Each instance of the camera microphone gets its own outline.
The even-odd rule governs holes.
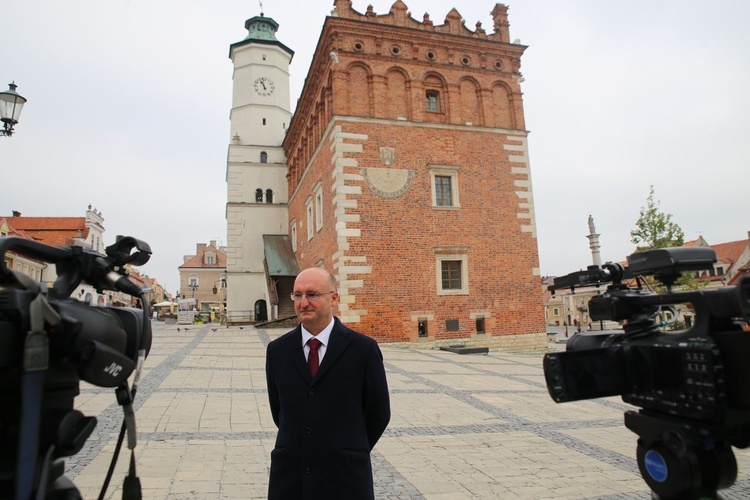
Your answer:
[[[124,293],[138,297],[142,292],[141,288],[127,278],[111,270],[106,276],[106,279],[111,286]]]

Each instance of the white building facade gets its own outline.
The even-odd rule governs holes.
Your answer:
[[[229,54],[234,66],[232,107],[230,116],[231,126],[226,175],[228,193],[226,209],[227,231],[227,323],[255,321],[257,316],[274,317],[267,312],[270,302],[263,264],[264,258],[263,235],[288,235],[288,199],[286,159],[281,145],[291,118],[289,80],[289,66],[294,52],[276,39],[277,22],[262,15],[246,20],[245,27],[249,34],[244,40],[231,45]]]

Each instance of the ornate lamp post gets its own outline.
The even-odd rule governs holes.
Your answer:
[[[4,92],[0,92],[0,120],[3,124],[3,128],[0,131],[0,136],[12,136],[15,124],[17,124],[23,107],[28,100],[14,91],[17,87],[15,83],[11,83],[8,90]]]
[[[222,277],[222,278],[214,283],[213,290],[214,294],[218,295],[220,318],[220,323],[225,325],[225,308],[226,278]]]

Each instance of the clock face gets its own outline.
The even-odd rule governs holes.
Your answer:
[[[255,80],[254,85],[254,89],[259,95],[263,96],[267,96],[272,94],[275,88],[275,83],[267,77],[260,77]]]

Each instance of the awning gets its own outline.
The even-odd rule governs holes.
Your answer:
[[[300,270],[293,251],[290,239],[288,235],[263,235],[264,249],[264,254],[269,276],[274,278],[285,277],[296,277],[300,272]]]

